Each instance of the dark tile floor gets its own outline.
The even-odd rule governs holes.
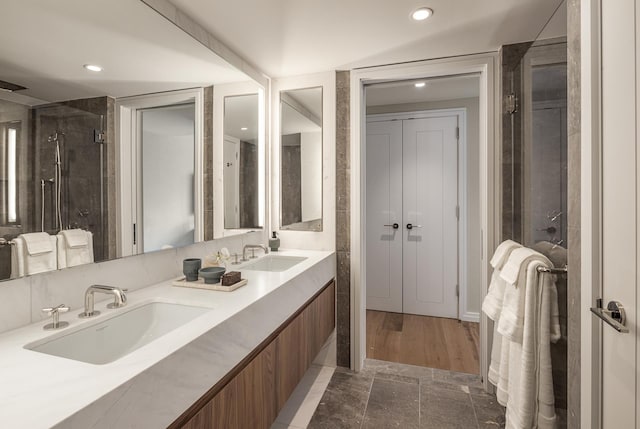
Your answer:
[[[479,376],[428,368],[367,359],[364,370],[359,373],[354,373],[347,369],[337,368],[308,427],[333,429],[344,428],[407,428],[444,429],[451,428],[470,429],[489,428],[494,429],[504,427],[504,410],[496,401],[493,395],[485,393],[480,382]]]

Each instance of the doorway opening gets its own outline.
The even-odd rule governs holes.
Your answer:
[[[118,137],[118,168],[117,181],[120,198],[118,202],[118,256],[125,256],[187,245],[203,240],[203,176],[202,169],[203,147],[203,90],[197,89],[123,98],[116,101]],[[174,172],[169,181],[166,176],[168,169]]]
[[[480,305],[482,293],[480,196],[480,74],[471,74],[394,81],[365,85],[366,115],[364,141],[364,246],[366,302],[366,358],[376,359],[480,375]]]

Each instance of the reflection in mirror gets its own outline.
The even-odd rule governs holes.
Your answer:
[[[282,230],[322,231],[322,87],[282,91],[280,97],[281,122],[280,126],[281,182],[280,226]]]
[[[141,1],[133,0],[59,0],[53,3],[48,0],[8,0],[3,2],[3,16],[11,17],[0,26],[0,40],[17,43],[0,43],[0,279],[23,276],[168,247],[177,247],[213,236],[212,204],[213,182],[207,175],[212,163],[213,89],[216,85],[246,82],[250,79]],[[123,101],[144,98],[160,100],[157,104],[137,105],[137,118],[126,117],[121,109]],[[166,103],[161,101],[184,91],[198,92],[195,108],[184,101]],[[141,139],[131,151],[122,151],[122,137],[129,130]],[[52,31],[50,26],[37,23],[65,22]],[[171,104],[179,107],[148,109]],[[23,37],[27,27],[30,37]]]
[[[259,143],[259,94],[252,94],[224,97],[224,146],[223,151],[224,219],[224,229],[241,229],[260,228],[259,211]]]
[[[195,159],[195,103],[146,109],[141,111],[142,133],[142,181],[141,186],[143,215],[140,238],[145,252],[193,244],[195,240],[194,191]]]

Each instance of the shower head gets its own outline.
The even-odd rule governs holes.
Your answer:
[[[47,141],[51,143],[54,143],[59,141],[59,136],[62,136],[66,135],[64,133],[60,131],[56,131],[56,132],[48,136]]]

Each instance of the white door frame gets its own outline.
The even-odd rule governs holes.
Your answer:
[[[465,321],[479,322],[479,314],[474,314],[469,312],[466,305],[468,283],[467,274],[467,253],[461,250],[467,248],[468,233],[467,222],[468,218],[467,207],[467,108],[446,108],[444,109],[434,109],[397,113],[372,114],[366,116],[366,122],[374,122],[390,120],[402,120],[439,117],[444,116],[457,116],[460,133],[458,141],[458,204],[460,211],[460,217],[458,221],[458,278],[459,286],[458,309],[458,319]],[[366,217],[366,213],[362,214]]]
[[[580,345],[580,426],[584,429],[601,428],[601,387],[599,382],[601,375],[601,359],[600,354],[601,322],[591,314],[589,307],[595,303],[595,299],[602,295],[601,274],[601,197],[600,193],[601,173],[601,33],[600,19],[601,0],[582,0],[580,7],[581,32],[580,41],[581,123],[580,128],[581,150],[580,154],[581,176],[580,211],[581,215],[580,236],[580,267],[581,294],[579,308],[581,332]]]
[[[137,127],[139,110],[150,108],[186,103],[195,103],[195,123],[194,208],[195,229],[194,234],[194,241],[199,242],[204,240],[203,205],[203,135],[204,113],[204,92],[202,88],[190,89],[145,95],[120,98],[116,100],[115,108],[116,124],[116,188],[118,197],[116,202],[117,224],[117,256],[121,257],[142,253],[141,241],[134,245],[134,237],[133,224],[138,222],[136,208],[140,206],[141,195],[138,195],[136,183],[140,183],[141,177],[141,172],[138,166],[140,162],[137,142],[141,132]]]
[[[500,105],[497,101],[499,82],[496,68],[498,64],[498,53],[492,53],[385,66],[351,70],[351,136],[351,175],[350,179],[351,193],[351,304],[351,368],[358,372],[362,369],[366,353],[366,302],[364,254],[365,245],[364,190],[366,179],[363,162],[366,158],[363,133],[366,116],[364,85],[378,82],[425,78],[476,73],[480,73],[480,191],[482,274],[482,297],[487,293],[490,273],[488,260],[496,246],[500,231],[500,195],[498,186],[500,174],[499,163],[500,158],[498,150],[499,130],[497,123]],[[489,323],[485,315],[481,315],[480,326],[480,366],[485,388],[490,389],[487,377],[490,356],[489,341]]]

